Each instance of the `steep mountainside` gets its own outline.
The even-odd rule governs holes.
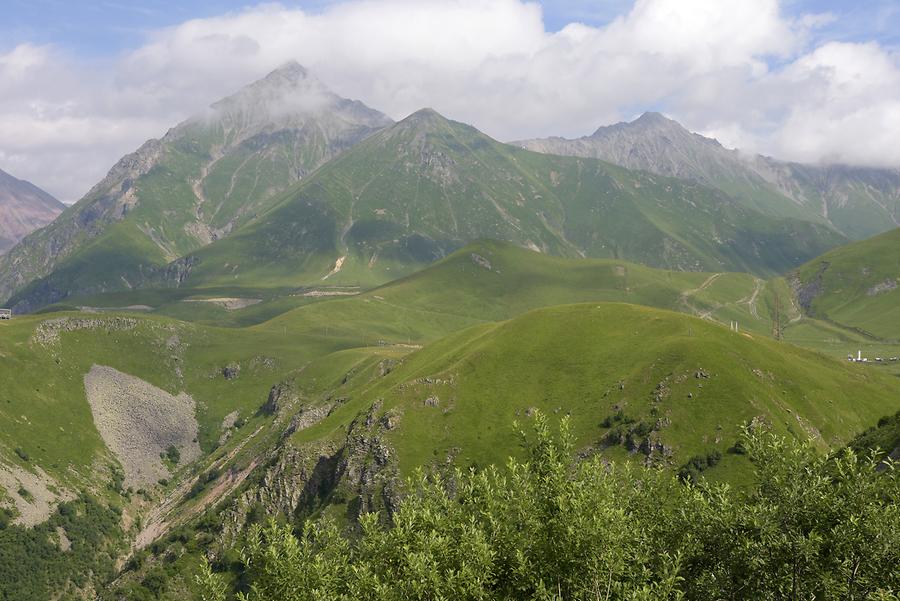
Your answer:
[[[500,239],[554,255],[616,258],[678,270],[781,272],[843,239],[826,225],[791,219],[777,219],[744,207],[720,192],[698,184],[619,168],[603,161],[543,155],[496,142],[470,126],[448,120],[427,108],[360,143],[284,194],[278,205],[228,238],[192,254],[180,263],[191,270],[182,281],[185,286],[283,286],[379,283],[400,276],[477,238]]]
[[[867,240],[850,244],[833,250],[800,267],[794,277],[794,285],[799,303],[808,314],[859,330],[867,335],[883,339],[900,340],[900,227]]]
[[[0,298],[5,298],[30,281],[53,274],[41,286],[45,301],[65,297],[73,290],[94,291],[133,286],[173,260],[224,236],[266,208],[276,193],[297,181],[324,162],[391,122],[387,117],[357,102],[338,97],[294,62],[212,106],[206,114],[195,117],[170,130],[162,139],[149,141],[115,165],[108,175],[56,223],[25,240],[0,261]]]
[[[699,182],[719,189],[753,207],[770,215],[798,217],[826,221],[852,239],[865,238],[900,224],[900,170],[856,168],[837,165],[815,166],[784,162],[763,156],[750,157],[724,147],[717,141],[688,131],[676,122],[657,113],[646,113],[634,121],[601,127],[591,135],[577,139],[551,138],[521,141],[515,144],[534,151],[571,156],[594,157],[627,167]]]
[[[64,205],[52,196],[29,182],[18,179],[0,169],[0,254],[3,254],[29,233],[46,225],[52,221],[65,209]]]
[[[886,169],[832,165],[815,166],[780,161],[766,157],[757,156],[753,162],[754,170],[785,195],[811,208],[819,207],[820,213],[839,230],[852,239],[864,239],[900,225],[900,169]]]

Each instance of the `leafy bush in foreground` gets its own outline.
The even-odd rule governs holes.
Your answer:
[[[418,475],[389,527],[372,515],[362,517],[360,536],[348,539],[331,521],[307,522],[299,535],[273,522],[252,528],[242,556],[252,588],[242,597],[253,601],[398,600],[552,600],[800,599],[896,600],[900,585],[900,482],[893,468],[877,475],[874,457],[862,459],[850,451],[819,458],[809,448],[767,433],[747,433],[743,445],[758,471],[755,489],[740,495],[726,486],[694,485],[660,471],[606,463],[598,458],[579,463],[573,460],[572,440],[565,420],[558,436],[552,435],[545,419],[538,415],[526,462],[510,461],[507,468],[461,473],[449,481]],[[225,600],[227,586],[207,566],[198,582],[203,600]]]

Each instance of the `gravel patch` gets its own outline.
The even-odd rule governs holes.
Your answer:
[[[231,428],[233,428],[240,414],[239,411],[233,411],[224,417],[221,427],[222,431],[218,442],[219,446],[223,446],[231,436]]]
[[[252,298],[239,298],[223,297],[221,298],[197,299],[185,299],[181,302],[204,303],[210,303],[220,306],[228,311],[239,310],[262,302],[262,299]]]
[[[118,371],[110,367],[94,365],[84,378],[86,395],[91,408],[95,425],[106,445],[118,458],[124,470],[127,486],[155,485],[159,479],[169,477],[169,472],[159,457],[171,444],[179,449],[182,465],[200,458],[201,451],[197,442],[198,426],[195,415],[195,401],[185,393],[174,396],[138,378]]]
[[[64,528],[58,525],[56,529],[57,539],[57,543],[60,549],[64,552],[71,551],[71,541],[68,537],[66,532]]]
[[[8,496],[13,502],[18,513],[13,523],[26,526],[33,526],[48,520],[57,502],[75,498],[69,492],[61,489],[56,481],[44,472],[39,467],[35,467],[36,473],[29,472],[15,465],[0,463],[0,487],[6,490]],[[24,489],[30,493],[30,498],[25,498],[18,493],[20,489]]]

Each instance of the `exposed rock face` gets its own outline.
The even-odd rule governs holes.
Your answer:
[[[816,274],[805,283],[801,282],[798,275],[794,274],[788,279],[795,297],[798,303],[805,313],[812,315],[814,314],[812,306],[813,301],[823,292],[823,275],[829,266],[828,262],[822,261]]]
[[[0,169],[0,254],[3,254],[28,234],[50,223],[65,209],[65,205],[46,192],[29,182],[18,179]]]
[[[0,492],[5,492],[6,499],[2,499],[4,495],[0,495],[0,507],[7,505],[6,500],[10,500],[12,506],[7,508],[15,510],[16,517],[14,523],[31,526],[44,522],[51,514],[57,503],[75,498],[71,492],[61,488],[59,483],[47,474],[38,466],[33,466],[33,471],[29,471],[12,464],[0,463]],[[22,496],[22,491],[27,491],[27,498]]]
[[[471,258],[473,263],[489,271],[493,270],[492,269],[492,265],[488,259],[476,253],[471,253]]]
[[[188,120],[121,159],[102,180],[62,218],[28,238],[0,262],[0,300],[8,299],[30,282],[45,278],[15,299],[17,308],[24,312],[75,294],[94,293],[137,286],[149,279],[178,285],[190,271],[194,264],[172,262],[234,230],[239,225],[267,207],[268,200],[340,152],[392,122],[388,117],[357,102],[338,97],[297,63],[290,63],[211,107],[207,113]],[[94,240],[106,235],[121,236],[124,246],[116,246],[117,257],[95,247],[90,260],[99,266],[108,261],[107,268],[94,270],[81,267],[70,273],[56,269],[64,260],[90,250]],[[149,205],[152,211],[139,211]]]
[[[891,290],[895,290],[898,286],[897,280],[892,279],[888,279],[868,289],[866,292],[867,296],[872,296],[891,291]]]
[[[555,137],[522,141],[513,143],[530,150],[551,154],[597,158],[625,167],[694,181],[718,188],[755,208],[774,215],[818,217],[829,222],[839,231],[853,239],[862,239],[900,225],[900,170],[864,168],[835,165],[814,166],[781,161],[760,155],[750,156],[724,147],[716,140],[690,132],[675,121],[651,112],[631,121],[598,128],[592,135],[574,139]]]
[[[283,443],[272,454],[258,485],[244,492],[225,513],[225,540],[235,537],[245,525],[248,512],[252,507],[261,507],[265,515],[280,513],[288,515],[309,514],[329,503],[339,501],[348,502],[348,518],[354,520],[367,511],[384,510],[388,516],[399,506],[399,474],[393,450],[383,438],[383,433],[398,426],[400,415],[390,412],[378,418],[382,403],[376,401],[369,411],[352,422],[343,437],[330,440],[321,440],[298,447]],[[292,420],[288,432],[308,427],[328,415],[324,408],[302,408]]]
[[[61,333],[72,332],[82,330],[89,330],[102,329],[108,331],[124,331],[133,330],[139,322],[135,319],[126,317],[90,318],[63,317],[42,321],[35,329],[31,338],[31,343],[46,346],[57,344]]]
[[[268,415],[275,415],[279,410],[280,406],[280,402],[289,390],[289,385],[281,383],[271,387],[266,401],[261,408],[261,412]]]

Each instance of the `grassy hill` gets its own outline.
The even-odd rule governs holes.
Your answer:
[[[217,305],[163,298],[158,311],[185,312],[199,323],[177,321],[165,316],[115,312],[41,314],[4,323],[0,352],[8,368],[0,377],[4,397],[0,412],[10,424],[0,436],[3,457],[17,463],[13,450],[29,440],[40,440],[39,446],[25,449],[34,463],[62,482],[88,482],[104,449],[86,404],[83,377],[95,365],[104,365],[139,378],[171,394],[188,393],[196,400],[200,445],[207,452],[223,432],[222,420],[233,411],[250,420],[272,385],[320,362],[335,362],[329,373],[336,378],[346,374],[336,353],[355,353],[356,361],[379,362],[385,353],[396,358],[429,344],[448,336],[471,336],[470,326],[497,329],[496,321],[510,319],[537,308],[568,303],[613,301],[645,304],[707,317],[707,322],[680,317],[687,329],[731,335],[723,325],[736,318],[758,342],[772,333],[771,298],[784,293],[775,282],[766,283],[745,274],[708,274],[664,271],[613,260],[576,260],[544,255],[499,242],[484,241],[468,246],[421,272],[376,289],[348,297],[301,298],[294,308],[277,299],[231,312]],[[49,346],[36,341],[45,329],[64,328]],[[241,376],[230,381],[222,376],[223,369],[237,364]],[[229,328],[206,325],[222,320],[223,313],[232,320]],[[547,364],[552,364],[559,348],[546,351]],[[63,427],[66,436],[52,436]]]
[[[45,310],[73,310],[81,305],[104,311],[133,307],[138,314],[149,311],[197,323],[233,327],[259,324],[289,312],[299,317],[308,312],[325,314],[341,306],[343,314],[354,314],[350,307],[363,307],[362,313],[375,306],[402,311],[412,309],[452,317],[462,326],[489,320],[508,319],[523,312],[544,306],[587,301],[613,301],[634,303],[685,312],[725,324],[738,320],[740,328],[763,334],[772,333],[776,296],[780,301],[781,319],[786,322],[800,314],[791,304],[791,292],[783,279],[766,280],[738,272],[712,273],[668,271],[612,259],[574,259],[538,253],[506,242],[479,240],[413,274],[368,291],[322,282],[317,286],[274,289],[230,287],[139,290],[70,299],[70,304],[54,304]],[[291,323],[295,318],[285,316],[284,323]],[[310,305],[324,303],[323,307],[313,309]],[[224,299],[237,301],[229,307]],[[415,318],[407,321],[412,328]]]
[[[722,459],[710,473],[726,479],[739,476],[739,456],[728,452],[737,439],[740,426],[755,421],[768,423],[777,431],[811,438],[822,448],[845,444],[853,435],[900,406],[900,382],[890,376],[843,364],[818,354],[680,314],[624,304],[592,303],[539,309],[506,322],[484,324],[451,335],[407,357],[387,375],[373,381],[320,387],[327,395],[350,398],[324,422],[294,435],[294,443],[302,445],[343,427],[378,400],[376,418],[391,415],[398,425],[383,435],[396,450],[402,473],[423,465],[441,465],[448,457],[460,465],[484,465],[502,460],[517,449],[513,420],[523,421],[534,407],[551,416],[570,415],[582,450],[624,456],[630,452],[640,459],[680,467],[696,456],[721,455]]]
[[[900,340],[900,228],[869,239],[837,248],[799,267],[796,277],[797,294],[806,312],[812,316],[855,329],[867,336],[885,340]]]

